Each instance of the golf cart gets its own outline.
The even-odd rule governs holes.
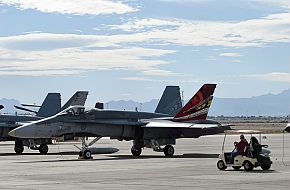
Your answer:
[[[259,166],[264,170],[269,170],[271,166],[272,162],[269,157],[270,151],[266,149],[269,145],[261,145],[261,133],[260,131],[248,130],[237,130],[233,132],[235,132],[241,134],[250,134],[251,136],[251,141],[249,142],[249,146],[246,147],[244,151],[244,155],[238,155],[234,156],[236,151],[236,147],[232,152],[224,152],[225,141],[226,139],[227,133],[225,133],[222,149],[222,153],[219,156],[219,160],[217,163],[217,168],[220,170],[224,170],[228,167],[231,167],[238,171],[241,167],[244,167],[245,171],[252,171],[254,167],[259,167]],[[258,140],[253,135],[254,134],[259,134],[259,143]],[[256,143],[253,142],[256,140]]]

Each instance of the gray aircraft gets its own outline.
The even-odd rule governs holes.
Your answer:
[[[111,139],[126,140],[133,140],[133,145],[130,152],[135,156],[140,156],[143,147],[151,148],[155,151],[162,152],[167,156],[171,156],[175,153],[173,146],[178,138],[196,138],[203,135],[210,135],[223,132],[226,128],[217,122],[206,119],[216,85],[214,84],[204,84],[201,88],[190,100],[183,108],[177,107],[182,103],[172,104],[171,108],[162,110],[167,110],[162,113],[157,113],[126,111],[111,110],[91,109],[87,110],[82,106],[76,106],[70,107],[55,115],[14,129],[8,134],[14,137],[27,138],[42,138],[55,137],[67,134],[73,134],[77,136],[87,137],[89,136],[96,137],[92,142],[88,144],[83,141],[80,151],[80,156],[87,158],[91,158],[91,153],[88,147],[97,141],[102,137],[110,137]],[[170,113],[176,113],[174,116],[170,115],[168,110],[173,111]],[[163,102],[163,95],[159,103]],[[159,111],[159,104],[156,110]],[[160,146],[166,146],[163,148]]]
[[[61,107],[61,97],[60,93],[48,93],[45,99],[37,112],[33,110],[31,110],[17,106],[14,106],[18,109],[35,113],[35,115],[0,115],[0,141],[9,141],[14,140],[15,144],[14,149],[16,153],[21,154],[23,151],[25,145],[31,149],[39,150],[39,152],[43,154],[48,152],[48,148],[47,144],[51,144],[52,142],[51,138],[40,138],[32,139],[34,138],[29,139],[13,138],[8,135],[9,131],[10,131],[26,123],[39,120],[53,115],[71,106],[79,105],[84,106],[88,93],[87,91],[78,91],[71,97],[63,107]]]

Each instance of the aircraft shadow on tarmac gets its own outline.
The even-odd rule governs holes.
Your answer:
[[[221,172],[237,172],[252,173],[279,173],[279,172],[275,170],[270,170],[272,169],[268,170],[255,169],[252,171],[246,171],[242,169],[238,170],[233,170],[235,169],[230,170],[232,169],[228,169]]]
[[[151,158],[158,159],[174,159],[179,158],[177,159],[192,158],[217,158],[218,156],[218,154],[205,154],[197,153],[193,153],[191,154],[175,155],[170,157],[166,157],[163,155],[142,155],[138,157],[135,157],[131,155],[106,155],[106,158],[97,158],[99,157],[95,154],[93,159],[83,160],[85,159],[67,159],[64,157],[60,159],[55,160],[46,160],[26,161],[19,161],[16,163],[31,163],[50,162],[64,162],[83,161],[97,161],[116,160],[130,160],[135,159],[133,160],[144,159],[153,159]],[[77,155],[77,153],[75,152],[63,152],[59,153],[50,153],[46,155],[57,155],[61,156],[70,155]],[[41,155],[39,154],[27,153],[23,155]],[[17,155],[15,154],[9,153],[10,157],[12,155]],[[0,154],[0,156],[2,155],[4,154]]]
[[[109,157],[112,157],[122,159],[142,159],[159,158],[191,158],[218,158],[218,155],[220,154],[211,154],[195,153],[189,153],[191,154],[175,155],[170,157],[166,157],[163,155],[142,155],[138,157],[134,157],[131,155],[109,155]]]
[[[0,153],[0,157],[3,156],[16,156],[27,155],[31,155],[38,156],[36,155],[40,156],[51,155],[78,155],[78,152],[76,152],[70,151],[72,152],[67,152],[53,153],[41,154],[37,152],[33,153],[24,153],[20,154],[12,153]]]

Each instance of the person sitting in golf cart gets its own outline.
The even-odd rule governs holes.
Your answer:
[[[260,152],[262,151],[262,147],[258,141],[256,137],[252,136],[254,137],[251,137],[250,144],[250,150],[255,158],[256,157],[257,157]]]
[[[233,156],[233,158],[238,155],[245,155],[245,154],[246,147],[249,147],[249,144],[244,135],[241,135],[240,138],[240,142],[234,142],[234,144],[236,148],[236,152],[233,152],[232,158]]]
[[[234,144],[236,148],[236,154],[233,156],[240,155],[245,155],[246,146],[247,147],[249,147],[249,144],[245,138],[244,135],[240,135],[240,142],[234,142]]]
[[[245,155],[246,153],[246,149],[249,148],[249,144],[245,138],[244,135],[240,135],[240,142],[234,142],[235,149],[236,150],[232,152],[230,159],[231,163],[234,163],[234,158],[238,155]]]

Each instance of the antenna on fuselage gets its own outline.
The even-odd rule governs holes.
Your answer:
[[[184,106],[184,91],[182,89],[181,94],[182,102],[182,106]]]

